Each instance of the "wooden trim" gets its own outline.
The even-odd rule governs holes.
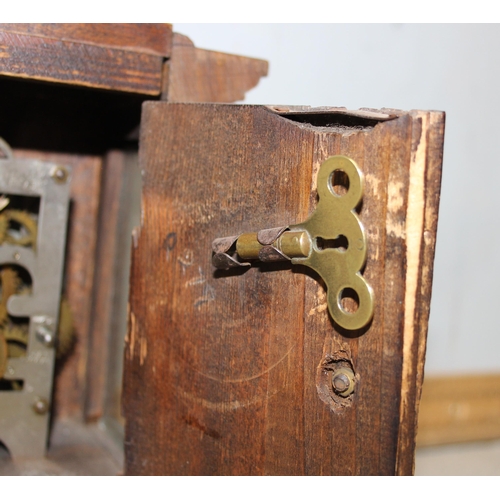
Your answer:
[[[88,355],[87,387],[85,413],[87,420],[92,421],[97,420],[103,416],[106,393],[107,365],[110,354],[109,350],[113,309],[114,295],[116,291],[117,257],[117,235],[120,212],[120,202],[126,171],[125,154],[119,151],[112,151],[105,155],[101,192],[99,225],[97,243],[92,312],[90,328]]]
[[[408,190],[408,198],[405,227],[403,229],[406,239],[406,265],[404,309],[402,381],[400,407],[400,425],[398,441],[396,470],[398,474],[414,473],[414,457],[418,411],[422,385],[430,300],[432,285],[433,268],[441,179],[442,152],[444,136],[445,113],[413,111],[412,143]],[[397,203],[397,195],[390,203]]]
[[[426,377],[423,387],[418,423],[417,446],[439,445],[462,442],[500,438],[500,374],[473,375]]]
[[[6,32],[45,37],[74,42],[98,45],[104,47],[119,48],[125,50],[169,57],[172,44],[172,24],[142,23],[138,24],[128,23],[42,23],[0,23],[0,30]]]
[[[196,48],[191,40],[186,36],[174,33],[171,59],[165,63],[164,87],[162,93],[162,99],[171,102],[217,102],[228,103],[244,99],[246,92],[257,85],[261,77],[266,76],[268,72],[268,61],[241,56],[205,50]]]
[[[151,95],[158,95],[161,90],[162,66],[164,58],[161,56],[89,44],[66,41],[60,39],[5,32],[0,30],[0,75],[24,78],[120,91]]]
[[[89,337],[85,416],[88,421],[95,421],[103,417],[109,417],[122,424],[120,408],[124,339],[127,326],[128,282],[130,263],[130,236],[133,226],[140,223],[140,175],[136,153],[111,150],[103,159],[103,166],[97,246],[92,310],[90,316],[90,333]]]

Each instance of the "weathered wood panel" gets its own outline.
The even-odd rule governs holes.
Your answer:
[[[172,43],[172,24],[130,23],[9,23],[0,23],[0,31],[59,39],[63,40],[105,46],[169,57]]]
[[[407,249],[405,258],[406,270],[406,279],[404,303],[405,313],[403,348],[402,380],[397,464],[398,470],[406,471],[414,468],[414,456],[418,411],[423,383],[426,342],[430,305],[440,192],[444,131],[444,114],[413,111],[412,117],[415,124],[412,131],[412,152],[409,173],[408,206],[405,232]]]
[[[438,203],[444,115],[438,112],[400,113],[382,121],[326,112],[281,117],[265,107],[148,103],[143,110],[140,161],[143,177],[142,226],[134,236],[128,337],[125,356],[124,412],[126,419],[126,469],[128,474],[412,474],[413,468],[417,405],[421,389]],[[375,290],[375,315],[371,324],[360,332],[348,332],[335,325],[328,315],[325,290],[315,275],[283,265],[257,265],[245,272],[215,272],[211,264],[211,241],[217,237],[301,222],[316,205],[316,177],[320,162],[337,153],[353,157],[367,177],[360,217],[368,232],[369,252],[364,275]],[[358,378],[354,394],[346,400],[330,395],[325,366],[343,360],[352,366]]]
[[[267,61],[247,57],[200,49],[196,48],[188,37],[174,32],[171,59],[165,63],[165,72],[163,84],[162,99],[171,102],[231,102],[243,100],[246,92],[257,85],[261,77],[266,76],[268,71],[268,65]]]
[[[44,37],[0,31],[0,75],[10,76],[113,90],[151,95],[160,95],[161,87],[163,57],[159,55],[62,40],[55,38]]]

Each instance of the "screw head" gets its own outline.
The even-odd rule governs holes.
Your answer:
[[[354,391],[355,379],[354,373],[348,368],[340,368],[333,372],[332,377],[332,388],[336,394],[342,397],[347,397]]]
[[[37,397],[39,398],[36,398],[32,406],[34,412],[40,415],[43,415],[47,413],[49,409],[49,405],[48,401],[44,398],[43,398]]]
[[[38,325],[35,330],[37,338],[46,346],[49,347],[53,347],[55,339],[55,337],[54,332],[50,330],[50,329],[43,325]]]
[[[61,183],[65,183],[69,175],[67,170],[64,166],[60,166],[58,165],[53,168],[51,172],[51,176],[56,182]]]
[[[343,373],[338,373],[333,376],[332,383],[335,390],[340,393],[340,392],[344,392],[349,386],[349,380],[347,376]]]

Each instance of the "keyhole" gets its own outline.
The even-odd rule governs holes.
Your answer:
[[[349,245],[347,237],[343,235],[339,235],[336,239],[324,239],[320,237],[316,237],[316,245],[319,250],[324,250],[330,248],[335,249],[340,252],[345,252],[348,248]]]

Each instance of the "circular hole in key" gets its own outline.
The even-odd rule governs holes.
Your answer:
[[[339,304],[343,312],[350,314],[354,314],[358,310],[359,306],[359,297],[357,293],[354,289],[350,288],[345,288],[340,292],[339,297]]]
[[[350,184],[348,176],[345,171],[338,169],[333,172],[330,177],[331,189],[334,195],[339,196],[339,197],[344,195],[348,192]]]

